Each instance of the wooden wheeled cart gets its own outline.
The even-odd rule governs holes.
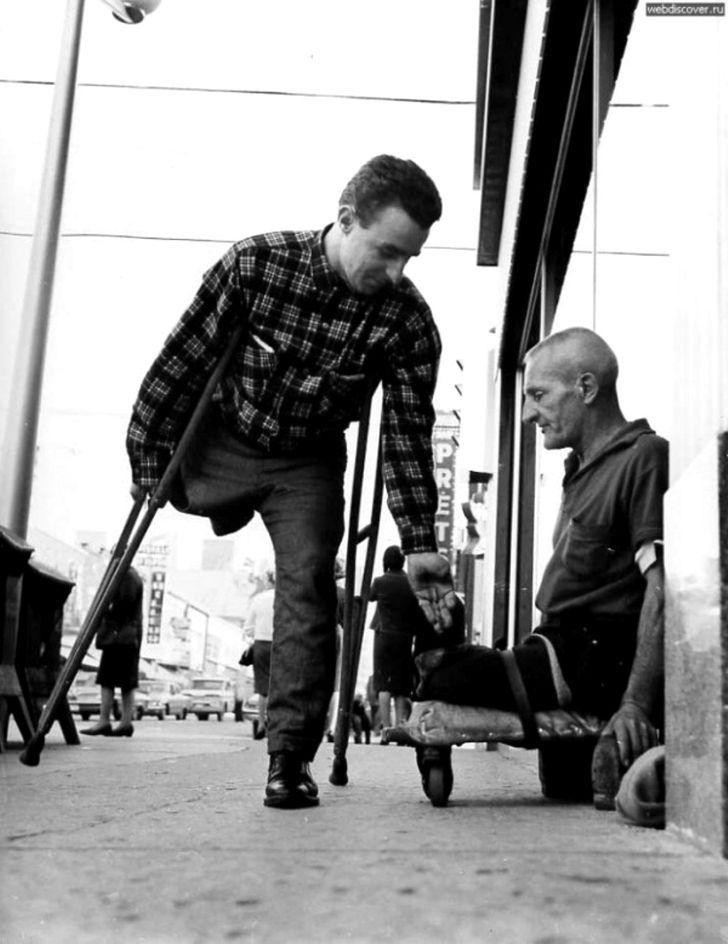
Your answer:
[[[539,751],[539,772],[543,795],[552,799],[593,802],[597,809],[614,809],[614,799],[621,775],[615,742],[611,736],[601,736],[605,722],[595,717],[561,709],[534,713],[525,720],[519,713],[487,708],[456,705],[438,701],[415,702],[408,722],[384,730],[383,740],[415,747],[424,792],[434,807],[446,807],[454,784],[451,756],[453,746],[469,743],[500,743]]]
[[[472,742],[501,743],[539,751],[539,772],[543,794],[549,798],[593,803],[599,809],[612,809],[622,772],[614,738],[601,736],[605,722],[593,716],[562,710],[533,713],[512,651],[500,652],[518,711],[507,711],[450,704],[438,701],[415,702],[409,720],[402,725],[383,730],[382,741],[414,746],[424,792],[434,806],[446,806],[453,788],[452,747]],[[347,749],[351,726],[351,717],[379,526],[383,490],[381,429],[373,474],[371,520],[362,528],[359,521],[366,460],[371,404],[369,396],[361,413],[353,478],[346,557],[345,605],[339,706],[334,739],[334,753],[329,782],[340,787],[348,783]],[[355,586],[357,546],[367,544],[359,593]]]

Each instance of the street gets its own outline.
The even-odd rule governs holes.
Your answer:
[[[205,721],[199,720],[195,715],[189,715],[183,720],[167,717],[161,721],[153,716],[145,716],[140,720],[135,721],[133,738],[136,744],[142,741],[152,750],[163,749],[166,743],[174,752],[184,751],[186,741],[197,745],[201,740],[217,743],[227,743],[236,748],[243,742],[247,743],[253,740],[253,729],[251,720],[236,722],[233,713],[228,712],[221,723],[214,716]],[[74,718],[84,748],[109,739],[85,736],[79,732],[96,722],[99,716],[93,715],[89,722],[83,722],[75,712]],[[47,744],[62,742],[61,734],[55,725],[47,739]]]

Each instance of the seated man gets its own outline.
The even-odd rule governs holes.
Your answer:
[[[512,650],[532,711],[562,707],[593,714],[609,722],[603,732],[615,735],[622,766],[626,766],[658,741],[663,677],[662,501],[668,482],[668,445],[642,420],[627,422],[620,409],[616,389],[618,366],[614,353],[598,335],[584,328],[572,328],[549,336],[526,354],[525,364],[523,421],[539,425],[546,449],[572,448],[566,462],[561,507],[554,535],[554,548],[535,601],[543,616],[540,625]],[[416,697],[511,710],[517,707],[501,653],[488,647],[463,646],[430,650],[417,659],[421,678]]]

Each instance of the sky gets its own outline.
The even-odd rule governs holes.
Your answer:
[[[275,228],[318,228],[333,219],[340,189],[358,166],[375,153],[388,152],[415,158],[436,180],[446,208],[420,259],[413,261],[408,272],[430,302],[442,334],[444,351],[435,405],[446,410],[459,405],[460,363],[482,343],[492,322],[493,272],[475,266],[478,194],[471,188],[478,0],[447,3],[424,0],[353,2],[334,0],[205,0],[166,0],[141,26],[129,27],[116,22],[100,0],[87,0],[53,305],[47,349],[30,524],[69,541],[80,531],[116,532],[126,512],[129,474],[123,443],[130,408],[143,375],[165,337],[194,294],[203,271],[237,238]],[[55,0],[31,0],[7,7],[0,25],[0,118],[7,131],[0,142],[0,301],[2,308],[0,359],[0,423],[12,403],[13,351],[19,337],[23,295],[63,22],[63,5]],[[188,533],[192,545],[211,535],[205,524],[164,511],[154,531]],[[240,552],[247,557],[262,532],[249,528]]]

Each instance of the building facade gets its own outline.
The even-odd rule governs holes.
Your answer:
[[[485,1],[481,6],[476,182],[481,194],[479,263],[499,272],[498,425],[490,433],[498,442],[495,543],[492,560],[493,631],[515,641],[530,631],[534,619],[533,596],[547,553],[558,498],[562,456],[545,456],[520,420],[522,357],[528,348],[552,331],[575,324],[593,328],[613,346],[620,361],[620,397],[627,418],[645,416],[671,443],[670,487],[666,499],[666,739],[668,762],[668,814],[671,825],[724,855],[728,850],[725,772],[728,755],[723,707],[726,699],[726,429],[728,422],[726,288],[728,196],[728,89],[726,69],[728,36],[721,5],[652,4],[627,0],[535,0],[505,4]]]

